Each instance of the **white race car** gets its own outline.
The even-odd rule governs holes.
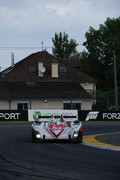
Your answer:
[[[40,142],[44,140],[69,140],[77,142],[82,142],[83,135],[82,128],[82,123],[78,121],[80,120],[76,120],[73,122],[69,122],[65,121],[65,118],[61,115],[57,121],[53,115],[49,121],[50,122],[46,122],[36,121],[32,124],[32,138],[33,142]]]

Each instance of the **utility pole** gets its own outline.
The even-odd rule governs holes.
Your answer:
[[[115,52],[114,50],[114,89],[115,103],[115,110],[118,110],[118,97],[117,88],[118,90],[117,85],[117,79],[116,66]]]

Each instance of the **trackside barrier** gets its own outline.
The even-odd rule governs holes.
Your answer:
[[[69,121],[73,121],[77,119],[78,119],[81,121],[120,121],[120,111],[95,111],[83,110],[79,111],[75,110],[43,110],[37,109],[39,110],[20,110],[22,111],[14,110],[0,110],[0,121],[33,121],[37,118],[39,117],[40,119],[44,121],[48,121],[52,114],[56,117],[55,118],[59,119],[62,113],[65,118],[65,119]]]
[[[78,119],[81,121],[120,121],[120,111],[92,111],[84,110],[82,111],[78,111]]]
[[[62,113],[63,117],[67,120],[65,121],[71,121],[78,120],[78,111],[76,110],[53,110],[55,109],[51,110],[43,110],[37,109],[35,110],[25,110],[21,111],[15,110],[0,110],[0,121],[34,121],[38,119],[42,121],[49,121],[49,120],[53,114],[56,119],[59,119]]]
[[[78,120],[78,111],[76,110],[56,110],[52,109],[44,110],[37,109],[35,110],[28,110],[28,121],[34,121],[39,119],[41,121],[47,121],[45,122],[49,121],[49,120],[53,114],[54,116],[54,118],[59,119],[60,119],[60,116],[63,115],[63,116],[66,120],[67,121],[71,121]]]
[[[0,110],[0,121],[28,121],[28,110],[24,110],[23,112],[23,110],[19,111],[21,110],[17,111],[19,110]]]

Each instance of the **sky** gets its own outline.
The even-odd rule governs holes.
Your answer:
[[[85,33],[88,31],[90,26],[97,30],[100,24],[104,24],[108,17],[112,19],[120,17],[120,0],[0,0],[0,62],[1,70],[3,70],[11,65],[11,53],[14,52],[14,59],[15,63],[16,63],[31,54],[45,49],[50,53],[52,53],[52,45],[53,47],[52,39],[56,33],[64,32],[68,35],[69,39],[75,39],[78,44],[77,51],[82,52],[85,48],[81,45],[86,41],[85,37]]]

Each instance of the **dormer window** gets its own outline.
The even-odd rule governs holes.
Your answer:
[[[59,68],[60,72],[66,72],[66,67],[61,67]]]
[[[29,67],[29,72],[36,72],[36,68],[34,67]]]

